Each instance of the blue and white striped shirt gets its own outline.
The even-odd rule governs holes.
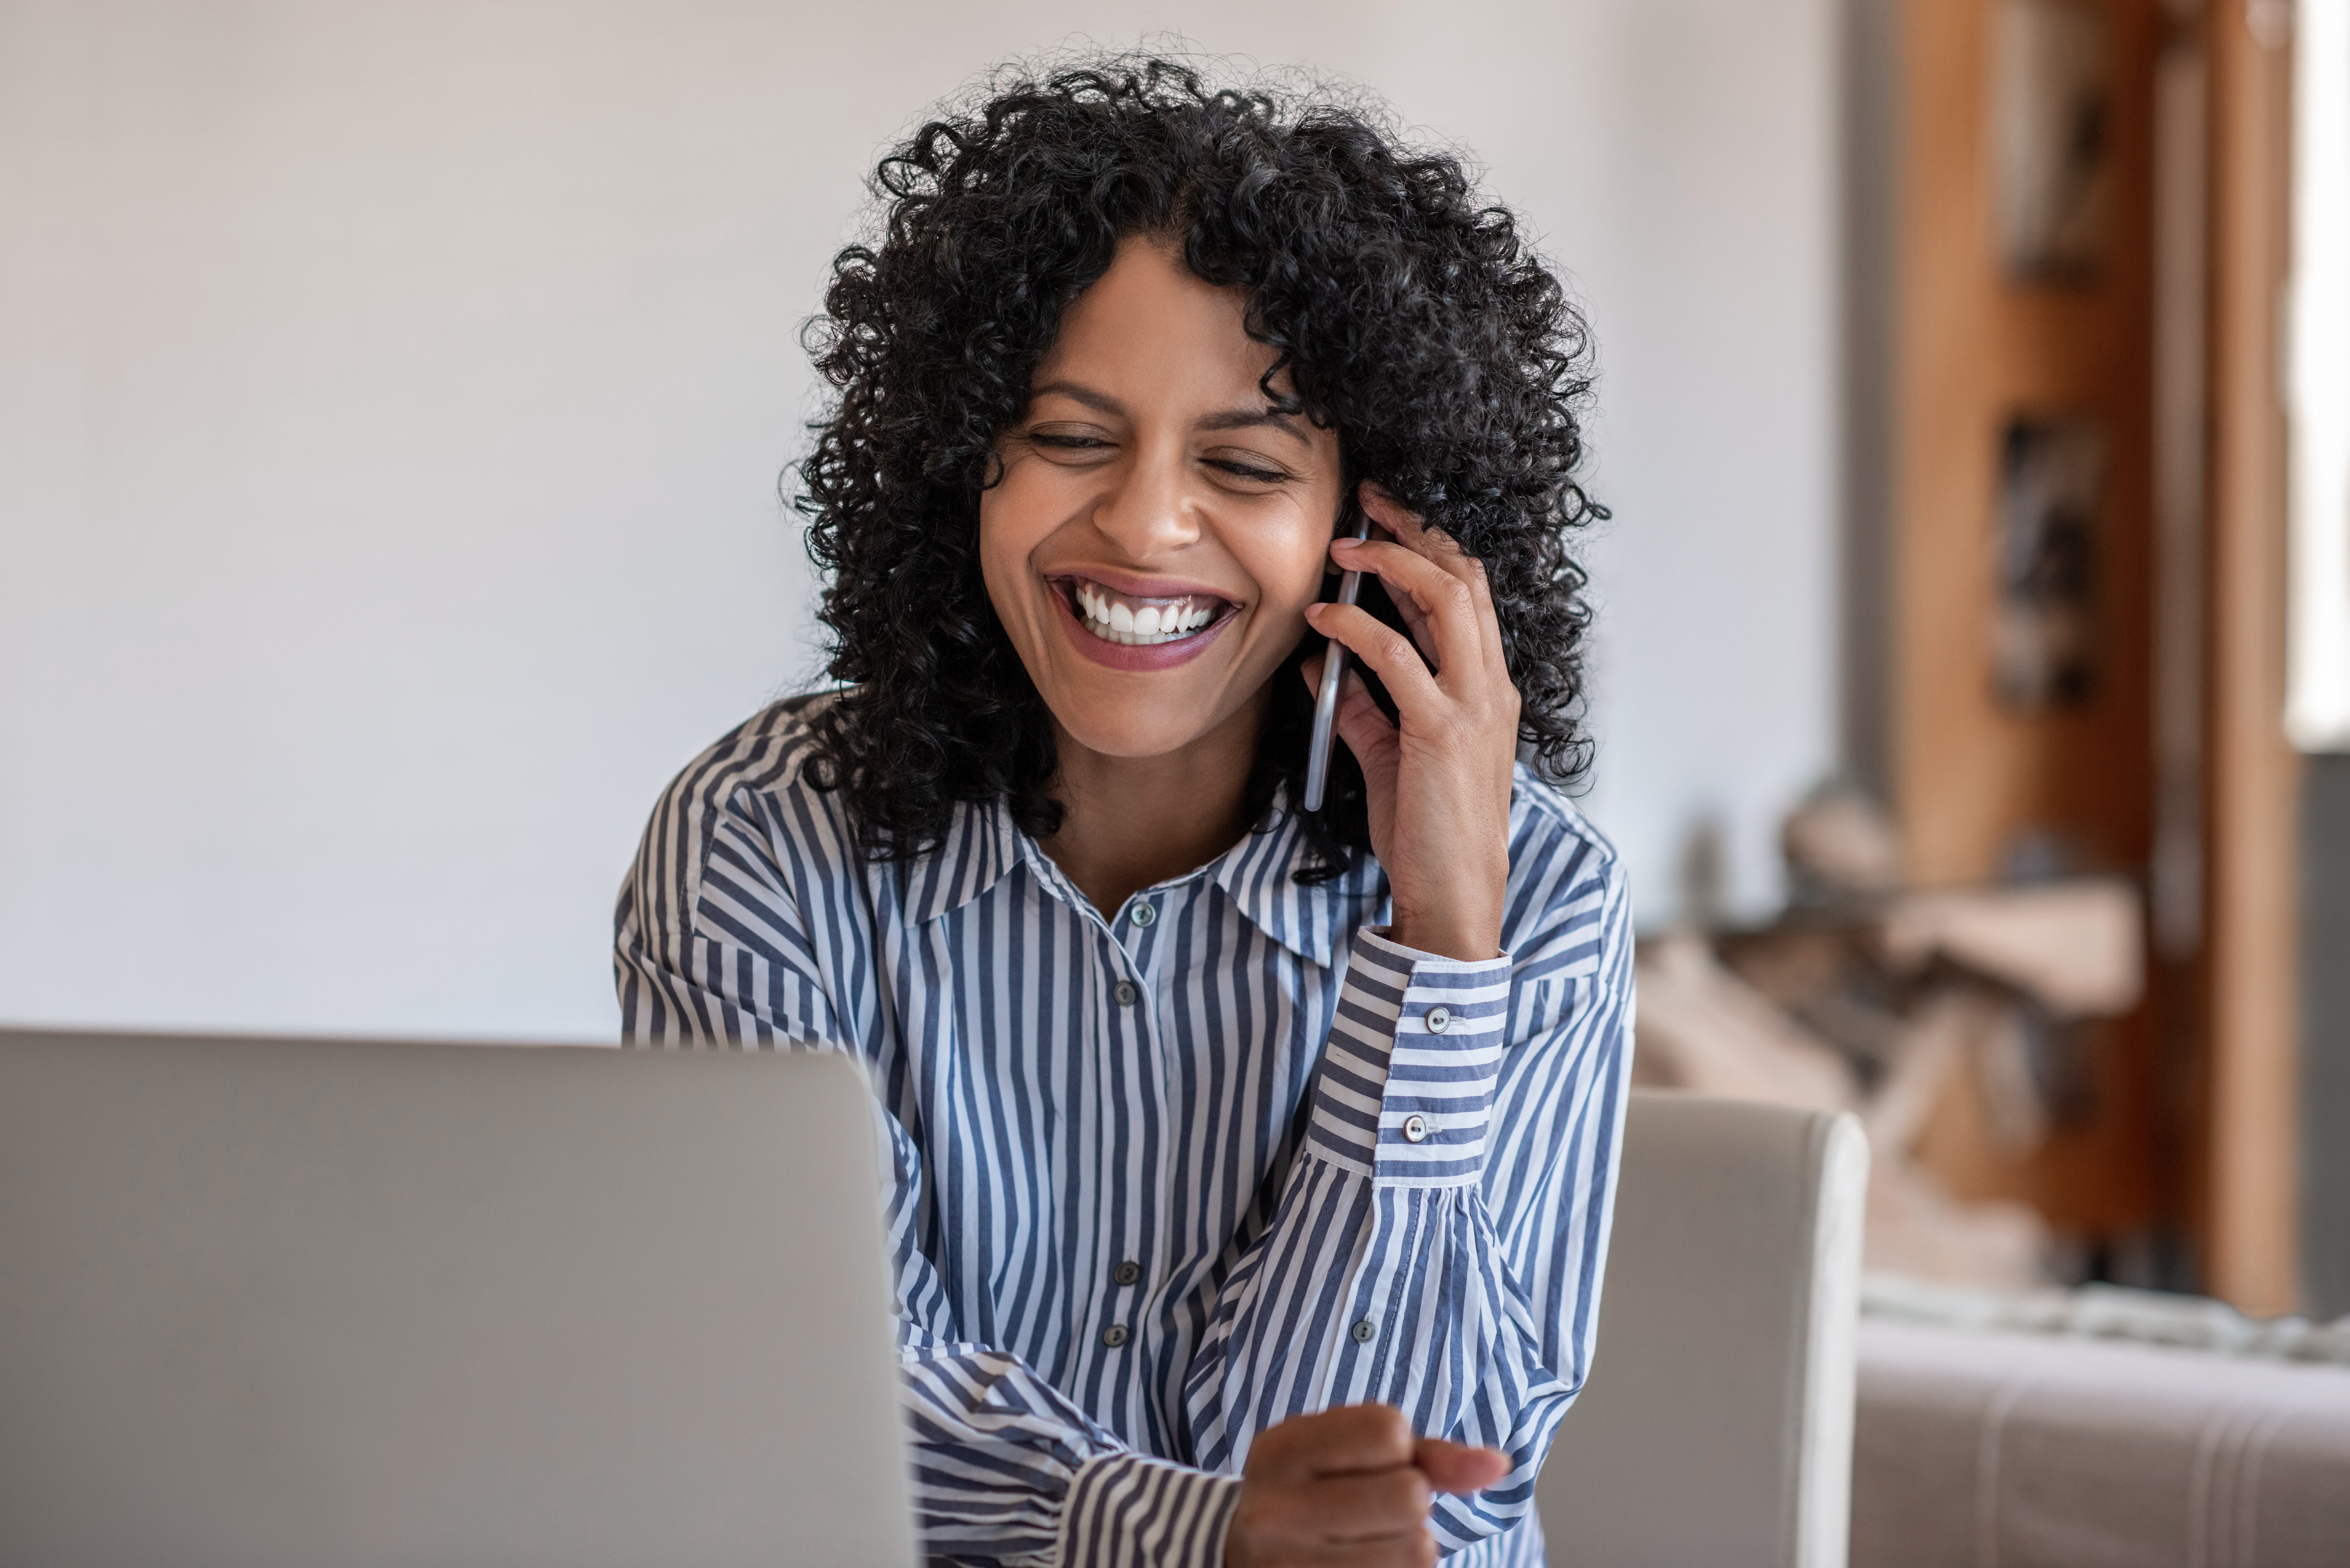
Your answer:
[[[1336,882],[1297,886],[1303,837],[1285,815],[1201,867],[1100,913],[1000,806],[962,806],[942,846],[910,863],[871,862],[855,851],[841,797],[811,788],[800,703],[767,709],[689,765],[660,802],[618,906],[617,974],[627,1039],[649,1046],[807,1043],[862,1057],[881,1102],[894,1185],[888,1202],[920,1532],[927,1552],[961,1560],[1185,1566],[1216,1563],[1252,1438],[1289,1416],[1369,1399],[1400,1407],[1419,1433],[1501,1449],[1514,1463],[1505,1480],[1471,1499],[1440,1498],[1430,1525],[1461,1564],[1539,1564],[1544,1553],[1532,1501],[1537,1468],[1590,1363],[1628,1075],[1632,952],[1626,879],[1615,855],[1558,793],[1520,771],[1513,793],[1503,959],[1471,964],[1414,951],[1385,940],[1386,878],[1368,856]]]

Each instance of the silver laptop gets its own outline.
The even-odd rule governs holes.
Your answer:
[[[892,1355],[870,1097],[858,1068],[837,1056],[305,1043],[0,1032],[0,1564],[147,1568],[399,1565],[911,1564],[914,1552]]]

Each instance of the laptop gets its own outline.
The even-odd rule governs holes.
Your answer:
[[[871,1098],[858,1066],[838,1055],[298,1042],[0,1032],[0,1563],[130,1568],[731,1564],[910,1567],[914,1552],[891,1335]]]

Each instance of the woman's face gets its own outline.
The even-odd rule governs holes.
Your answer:
[[[991,599],[1022,659],[1067,738],[1105,755],[1149,758],[1176,752],[1249,708],[1304,632],[1303,609],[1319,595],[1341,496],[1341,462],[1335,433],[1272,410],[1258,383],[1275,355],[1244,333],[1243,294],[1200,281],[1173,250],[1138,238],[1122,243],[1109,270],[1066,310],[1055,345],[1036,370],[1029,409],[1001,441],[1002,479],[981,497],[982,567]]]

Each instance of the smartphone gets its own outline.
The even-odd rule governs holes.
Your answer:
[[[1304,810],[1318,813],[1324,804],[1336,740],[1336,715],[1348,657],[1346,646],[1333,638],[1327,643],[1310,740]],[[1334,603],[1356,606],[1361,592],[1361,573],[1355,571],[1343,572]],[[1355,525],[1347,535],[1358,540],[1367,538],[1371,522],[1358,502],[1350,503],[1349,516]]]

